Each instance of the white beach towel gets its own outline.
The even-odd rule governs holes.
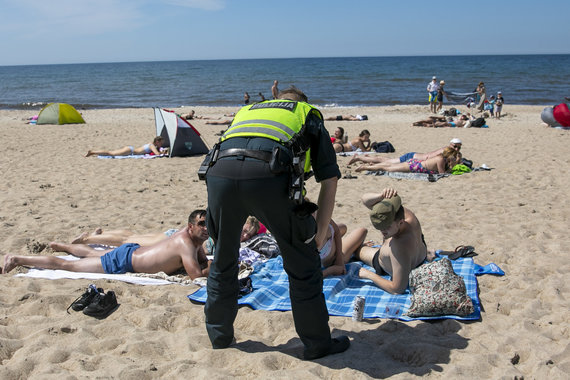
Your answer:
[[[61,270],[40,269],[32,268],[27,272],[15,275],[15,277],[25,277],[49,279],[88,279],[92,280],[99,279],[108,279],[143,285],[168,285],[175,284],[188,285],[193,283],[189,280],[183,280],[176,276],[169,276],[163,273],[151,274],[142,274],[138,273],[126,274],[112,274],[98,273],[76,272]],[[55,256],[64,260],[79,260],[79,258],[72,256]]]

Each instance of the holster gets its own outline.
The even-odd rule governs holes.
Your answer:
[[[213,147],[208,153],[201,164],[199,169],[198,172],[198,176],[200,180],[206,180],[206,176],[209,169],[217,161],[219,153],[219,145],[217,142]]]

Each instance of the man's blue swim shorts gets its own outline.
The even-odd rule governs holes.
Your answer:
[[[120,274],[128,272],[134,272],[132,265],[132,255],[134,251],[138,249],[140,245],[133,243],[128,243],[120,246],[107,253],[101,257],[101,262],[104,272],[108,274]]]
[[[401,156],[400,157],[400,161],[401,163],[405,162],[414,158],[415,152],[409,152]]]

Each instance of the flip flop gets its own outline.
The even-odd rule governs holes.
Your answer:
[[[474,246],[466,246],[460,245],[453,251],[440,251],[436,252],[442,255],[446,255],[451,260],[455,260],[460,257],[470,257],[478,255],[474,250]]]
[[[460,257],[469,257],[476,256],[477,254],[473,246],[463,246],[461,245],[457,247],[456,246],[455,253],[449,256],[450,259],[454,260]]]

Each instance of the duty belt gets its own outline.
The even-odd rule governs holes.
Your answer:
[[[231,148],[218,152],[217,159],[225,157],[236,156],[241,156],[253,158],[261,160],[267,162],[271,162],[272,152],[263,151],[238,148]]]

